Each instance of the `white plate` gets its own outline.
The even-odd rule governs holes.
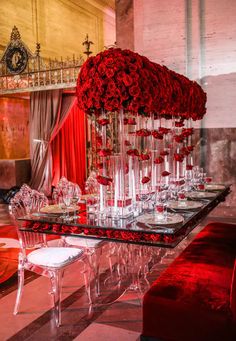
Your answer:
[[[167,206],[171,209],[182,210],[190,210],[199,208],[203,206],[203,204],[202,202],[194,201],[190,201],[185,200],[181,201],[170,201]]]
[[[197,198],[195,199],[207,199],[214,198],[216,195],[216,193],[203,191],[192,191],[194,192],[190,192],[185,195],[188,197],[193,199]]]
[[[184,220],[183,216],[182,216],[178,214],[174,214],[168,213],[166,216],[166,218],[161,220],[159,219],[157,214],[153,213],[149,213],[138,217],[137,220],[137,222],[154,227],[157,226],[162,225],[166,226],[169,225],[173,225],[178,224],[183,222]]]
[[[225,186],[220,184],[206,184],[205,186],[206,190],[211,190],[216,191],[214,190],[218,191],[216,190],[221,190],[225,189]]]
[[[40,212],[48,214],[56,214],[60,215],[64,213],[65,211],[71,213],[69,212],[74,212],[78,210],[72,207],[69,207],[65,209],[63,209],[58,205],[49,205],[44,207],[40,210]]]

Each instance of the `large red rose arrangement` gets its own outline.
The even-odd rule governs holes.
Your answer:
[[[166,118],[175,116],[182,117],[186,119],[191,118],[194,120],[201,119],[205,113],[206,94],[198,84],[179,74],[170,70],[164,66],[151,62],[147,58],[129,50],[124,50],[116,48],[107,50],[89,58],[82,67],[77,82],[77,94],[79,107],[88,114],[98,112],[102,109],[106,111],[114,111],[122,109],[127,112],[138,114],[150,115],[152,113],[160,115]]]
[[[116,203],[120,208],[131,202],[131,198],[137,198],[137,186],[142,194],[150,187],[155,187],[155,182],[161,180],[167,184],[170,175],[176,177],[171,172],[180,174],[179,168],[189,171],[193,168],[191,154],[194,148],[191,138],[193,131],[189,122],[186,126],[187,121],[202,119],[206,111],[206,95],[199,84],[165,67],[151,61],[147,58],[129,50],[124,50],[116,48],[104,51],[88,59],[82,67],[77,80],[77,90],[78,105],[86,114],[91,115],[92,139],[93,166],[97,171],[96,179],[99,186],[101,202]],[[173,119],[167,127],[163,126],[164,119]],[[136,179],[131,179],[132,175]]]

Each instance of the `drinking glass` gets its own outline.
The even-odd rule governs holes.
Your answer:
[[[66,221],[69,217],[69,214],[68,209],[71,203],[72,195],[73,194],[72,191],[72,187],[66,186],[64,188],[63,186],[62,193],[62,200],[64,204],[64,207],[61,207],[65,209],[64,214],[64,218]]]
[[[178,192],[178,201],[185,201],[186,199],[185,190],[184,189],[180,189]]]
[[[75,210],[74,211],[73,220],[75,220],[80,217],[77,215],[78,205],[80,198],[80,197],[78,194],[77,196],[75,192],[71,198],[71,203]]]
[[[64,194],[62,198],[63,198],[64,208],[65,208],[64,215],[65,213],[64,219],[67,220],[68,220],[69,216],[69,214],[68,209],[71,203],[71,196],[67,195],[69,194]]]
[[[159,191],[156,193],[155,204],[155,215],[157,219],[157,220],[162,221],[166,219],[167,211],[167,198],[168,194],[166,190],[161,190],[163,191]]]

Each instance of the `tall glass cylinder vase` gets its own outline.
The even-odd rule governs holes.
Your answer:
[[[98,125],[99,135],[98,133],[99,138],[97,139],[101,145],[98,152],[98,171],[101,178],[98,179],[103,183],[100,186],[100,205],[99,207],[101,212],[106,216],[115,218],[126,217],[132,214],[132,199],[131,194],[133,194],[129,188],[134,181],[134,178],[131,182],[131,177],[135,175],[133,173],[129,174],[129,162],[125,144],[127,136],[127,129],[123,109],[118,112],[110,112],[98,117],[97,121]]]

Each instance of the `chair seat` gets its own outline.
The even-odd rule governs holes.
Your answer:
[[[32,251],[27,257],[28,261],[33,264],[40,266],[50,267],[57,268],[63,267],[71,263],[77,259],[83,254],[83,250],[77,249],[79,248],[61,247],[47,247],[49,248],[44,247],[46,248],[42,248]]]
[[[72,245],[85,248],[97,248],[101,246],[104,242],[103,240],[99,239],[82,238],[78,237],[66,237],[65,240],[68,245]]]

